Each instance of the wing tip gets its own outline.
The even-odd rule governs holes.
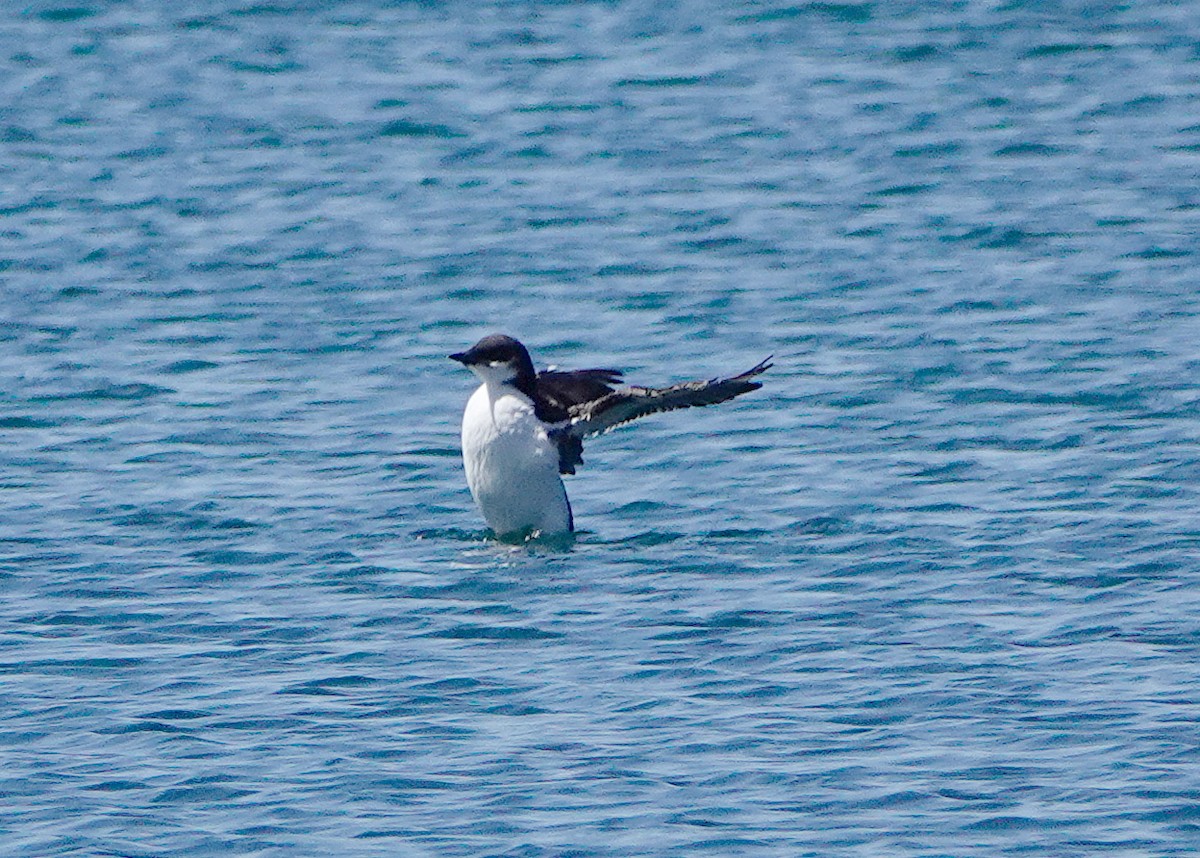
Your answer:
[[[773,360],[774,354],[768,356],[750,369],[738,375],[734,376],[728,380],[735,381],[743,381],[754,386],[748,389],[757,389],[762,386],[762,382],[752,382],[748,380],[765,372],[774,366]]]
[[[766,357],[746,373],[749,375],[755,375],[760,374],[773,367],[774,365],[773,361],[774,355],[772,354]]]

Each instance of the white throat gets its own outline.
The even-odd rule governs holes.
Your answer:
[[[473,364],[468,367],[481,381],[495,391],[504,386],[511,387],[517,376],[516,368],[511,364],[495,362],[486,364]]]

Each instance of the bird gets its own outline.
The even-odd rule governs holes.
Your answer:
[[[720,403],[762,387],[754,379],[772,366],[770,356],[745,372],[731,377],[681,383],[663,387],[622,386],[623,372],[607,368],[568,370],[553,368],[536,373],[529,351],[519,340],[501,333],[485,336],[465,351],[448,356],[473,372],[483,382],[468,400],[462,417],[461,440],[464,469],[470,493],[493,534],[503,541],[569,536],[574,532],[574,515],[560,474],[573,474],[582,461],[583,440],[654,413]]]

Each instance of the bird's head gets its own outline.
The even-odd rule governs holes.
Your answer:
[[[449,355],[450,359],[460,362],[487,384],[510,384],[533,380],[535,375],[532,362],[527,349],[515,338],[501,334],[493,334],[484,337],[466,351]]]

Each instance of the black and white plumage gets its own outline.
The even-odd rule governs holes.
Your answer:
[[[753,379],[771,366],[768,359],[733,377],[683,383],[661,388],[619,387],[623,374],[616,369],[554,370],[536,372],[526,347],[512,337],[496,334],[485,337],[466,351],[449,356],[472,370],[483,382],[469,400],[463,416],[462,441],[464,465],[470,490],[486,521],[499,536],[566,533],[573,530],[573,515],[559,474],[573,474],[582,460],[582,440],[654,413],[720,403],[762,386]]]

